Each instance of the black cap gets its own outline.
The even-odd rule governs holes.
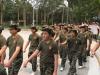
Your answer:
[[[22,30],[17,26],[19,25],[10,25],[10,30],[13,29],[17,30],[17,32],[20,32]]]
[[[76,34],[77,36],[78,34],[77,30],[73,30],[75,29],[71,30],[70,29],[70,34],[72,32]]]
[[[71,26],[66,27],[72,29],[72,26]]]
[[[30,30],[31,29],[32,29],[36,31],[37,33],[37,29],[36,26],[31,26]]]
[[[55,34],[52,29],[48,28],[43,28],[42,31],[44,31],[49,32],[47,33],[53,37]]]

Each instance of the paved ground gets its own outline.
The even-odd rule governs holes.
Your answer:
[[[19,71],[19,75],[30,75],[32,73],[31,66],[32,65],[28,64],[27,68],[21,68],[20,73]],[[31,32],[28,30],[24,30],[19,33],[22,37],[23,37],[25,42],[27,41],[28,37]],[[87,75],[88,69],[88,63],[86,63],[86,68],[80,69],[78,69],[78,75]],[[62,72],[58,70],[58,75],[67,75],[68,69],[69,69],[68,60],[66,63],[66,67],[64,71],[62,71]],[[9,35],[10,37],[10,34],[8,30],[4,30],[6,31],[3,31],[3,34],[7,39]],[[28,49],[26,53],[24,53],[24,61],[27,57],[28,51]],[[39,70],[38,68],[37,75],[39,75]],[[8,57],[8,49],[7,51],[7,59]],[[60,60],[59,63],[60,65]],[[77,65],[77,67],[78,67],[78,66]]]

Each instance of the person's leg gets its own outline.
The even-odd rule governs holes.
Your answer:
[[[65,64],[67,59],[67,50],[64,46],[62,49],[63,50],[62,57],[61,65],[64,69],[65,68]]]
[[[35,73],[37,69],[37,57],[33,59],[32,60],[32,69]]]
[[[49,67],[48,65],[45,71],[45,75],[53,75],[54,70],[54,66],[53,65],[49,65]]]
[[[0,75],[7,75],[6,69],[5,69],[3,65],[0,65]]]
[[[71,53],[68,53],[68,55],[69,65],[71,65],[72,60],[72,56],[73,57]]]
[[[40,75],[45,75],[46,66],[45,68],[45,66],[40,64]]]
[[[78,64],[79,66],[83,66],[83,61],[82,58],[83,60],[82,54],[81,52],[78,57]]]
[[[21,67],[23,59],[22,58],[18,58],[20,59],[15,60],[12,66],[12,75],[18,75],[18,73]]]
[[[69,70],[68,75],[72,75],[76,74],[76,67],[77,55],[73,55],[71,64]]]
[[[33,59],[29,62],[32,64],[32,68],[33,72],[36,72],[37,68],[37,57]],[[28,57],[30,57],[31,56],[33,52],[29,52]]]
[[[8,70],[8,75],[12,75],[12,67],[9,67]]]

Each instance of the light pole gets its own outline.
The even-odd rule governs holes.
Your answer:
[[[1,4],[0,9],[1,9],[0,16],[0,22],[2,26],[3,22],[3,0],[0,0],[0,6]]]
[[[67,23],[68,25],[68,20],[69,16],[68,18],[69,13],[68,2],[67,0],[64,0],[64,5],[68,8],[67,11]]]
[[[33,22],[32,24],[34,27],[35,23],[34,11],[35,12],[34,10],[37,3],[35,0],[28,0],[28,2],[32,5],[33,9]]]

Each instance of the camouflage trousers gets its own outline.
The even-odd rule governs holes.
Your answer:
[[[65,65],[67,58],[67,47],[60,46],[59,48],[60,56],[62,60],[61,61],[61,67],[65,67]]]
[[[3,66],[3,65],[0,64],[0,75],[7,75],[6,70]]]
[[[87,52],[88,51],[84,50],[80,52],[78,56],[78,62],[79,66],[83,66],[83,63],[87,62]]]
[[[18,58],[20,59],[15,60],[10,68],[8,68],[8,75],[18,75],[18,73],[22,64],[23,59],[22,58]]]
[[[43,65],[45,64],[40,64],[40,75],[53,75],[54,69],[54,65],[51,64],[47,64]]]
[[[70,67],[68,73],[68,75],[74,75],[76,72],[76,66],[77,58],[78,54],[74,52],[73,53],[69,53],[68,56],[68,58],[70,62]]]
[[[32,64],[32,70],[35,72],[37,69],[37,57],[33,59],[29,62]],[[28,57],[30,57],[31,56],[33,52],[29,52]]]

